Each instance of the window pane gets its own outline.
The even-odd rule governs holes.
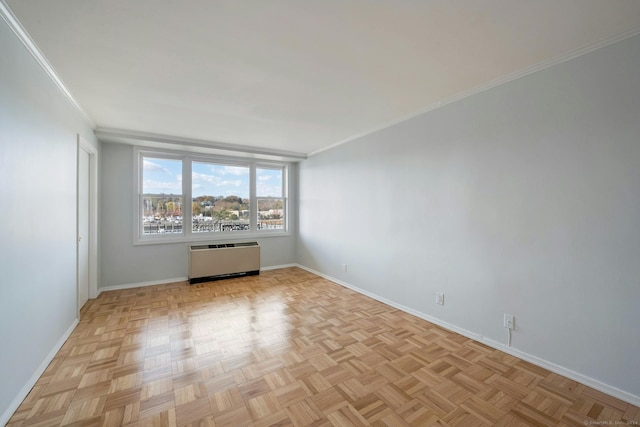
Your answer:
[[[183,207],[182,186],[182,160],[143,157],[142,210],[143,235],[174,233],[182,233],[182,211]]]
[[[285,222],[284,197],[283,184],[283,169],[279,168],[257,167],[256,172],[257,214],[257,225],[259,230],[283,230]]]
[[[192,229],[193,233],[235,231],[250,230],[249,167],[224,165],[200,162],[192,162],[192,204],[193,222]]]
[[[256,181],[257,197],[276,197],[281,198],[283,195],[283,190],[282,186],[283,180],[283,172],[281,168],[274,169],[260,168],[256,168]]]
[[[258,229],[263,230],[275,229],[278,230],[284,229],[284,200],[281,198],[261,198],[257,200],[258,210]]]

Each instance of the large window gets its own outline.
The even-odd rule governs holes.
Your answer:
[[[139,150],[136,154],[139,173],[136,215],[137,225],[136,242],[197,240],[231,236],[278,234],[287,231],[287,165],[283,164],[224,159],[202,156],[179,155]]]

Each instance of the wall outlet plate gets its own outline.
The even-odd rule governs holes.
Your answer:
[[[504,315],[504,319],[503,324],[504,328],[506,328],[510,330],[513,330],[514,328],[514,316],[510,314],[505,313]]]
[[[442,292],[436,292],[436,304],[440,305],[444,305],[444,293]]]

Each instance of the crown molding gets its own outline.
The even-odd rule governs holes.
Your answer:
[[[217,154],[285,161],[302,161],[308,157],[303,153],[260,147],[241,145],[197,139],[119,129],[98,127],[94,131],[95,136],[102,142],[118,143],[150,148],[159,148],[209,154]]]
[[[521,78],[589,53],[612,44],[616,43],[640,34],[640,27],[636,27],[629,30],[604,39],[584,46],[535,64],[468,90],[464,91],[450,97],[424,107],[417,111],[393,120],[387,122],[381,125],[354,135],[323,148],[314,151],[307,154],[310,157],[320,153],[393,126],[449,104]]]
[[[15,15],[6,2],[6,0],[0,0],[0,16],[4,20],[33,57],[58,88],[74,107],[77,109],[93,129],[97,126],[93,120],[74,97],[42,52]]]

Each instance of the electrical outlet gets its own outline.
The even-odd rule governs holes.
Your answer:
[[[436,303],[439,305],[444,305],[444,293],[442,292],[436,292]]]
[[[510,330],[514,330],[514,316],[510,314],[506,314],[505,312],[504,317],[504,321],[503,325],[505,329],[506,328]]]
[[[342,264],[343,271],[346,272],[348,271],[347,266],[347,264]]]

